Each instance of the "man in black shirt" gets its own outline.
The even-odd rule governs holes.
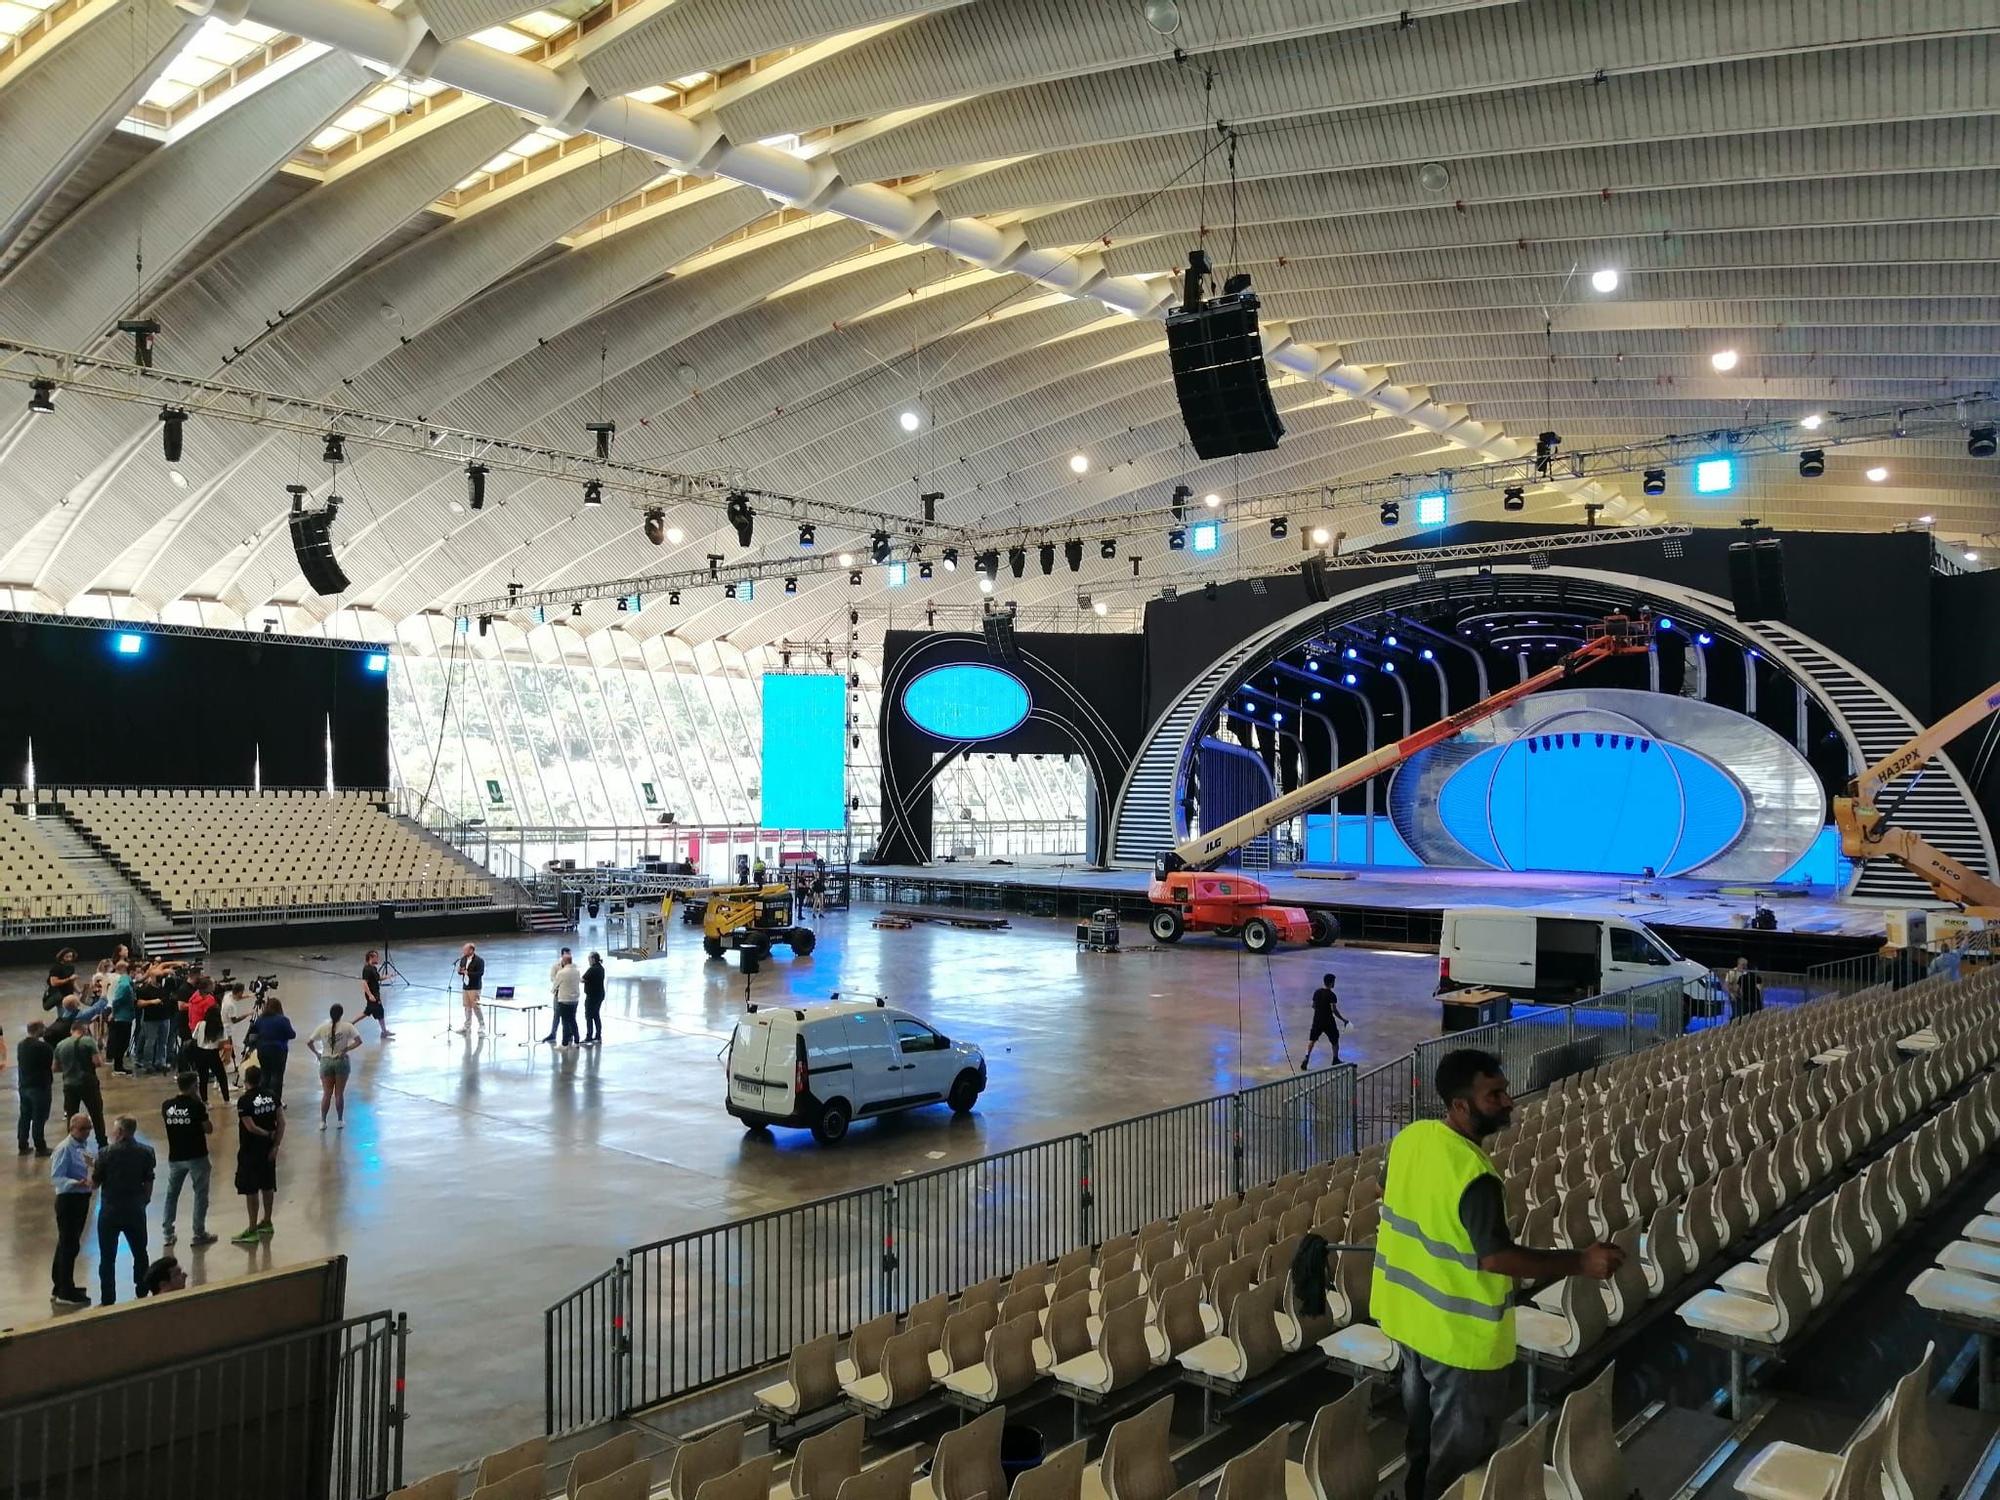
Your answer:
[[[601,1030],[600,1013],[605,994],[605,973],[601,956],[593,951],[582,976],[585,1022],[584,1045],[601,1044]]]
[[[163,1245],[170,1247],[176,1243],[176,1211],[183,1182],[192,1182],[194,1229],[191,1245],[199,1247],[214,1243],[218,1237],[206,1230],[206,1217],[210,1196],[211,1166],[207,1139],[213,1125],[198,1091],[198,1076],[186,1071],[178,1076],[178,1093],[164,1101],[161,1112],[168,1145],[168,1181],[163,1206]]]
[[[384,1041],[392,1038],[393,1034],[387,1027],[381,992],[381,975],[378,963],[379,955],[377,950],[368,950],[360,976],[364,1002],[361,1018],[371,1017],[377,1020],[380,1031],[380,1039]]]
[[[239,1141],[235,1177],[236,1191],[245,1198],[249,1225],[232,1242],[250,1247],[271,1238],[275,1231],[270,1218],[276,1185],[276,1157],[284,1132],[284,1116],[280,1100],[265,1088],[260,1067],[253,1065],[244,1068],[242,1089],[238,1097]]]
[[[1335,976],[1331,973],[1324,973],[1321,986],[1312,995],[1313,1016],[1307,1049],[1300,1065],[1301,1072],[1309,1070],[1311,1054],[1318,1040],[1323,1036],[1328,1040],[1332,1054],[1331,1065],[1336,1067],[1341,1063],[1338,1025],[1347,1023],[1348,1019],[1339,1009],[1335,992]]]
[[[476,953],[475,945],[468,942],[463,947],[457,970],[461,978],[465,1025],[464,1030],[468,1034],[474,1025],[484,1025],[479,1006],[483,984],[484,959]]]
[[[136,1139],[137,1120],[123,1115],[114,1122],[112,1142],[98,1154],[93,1175],[101,1191],[98,1212],[98,1244],[100,1259],[101,1306],[111,1306],[115,1300],[116,1254],[121,1234],[131,1251],[135,1295],[141,1295],[148,1267],[146,1217],[154,1182],[156,1159],[153,1149]]]
[[[44,1009],[59,1010],[63,1001],[77,996],[74,961],[76,956],[74,949],[65,948],[60,950],[48,973],[43,1000]]]
[[[29,1022],[24,1037],[15,1052],[16,1081],[19,1094],[19,1114],[17,1130],[18,1154],[46,1157],[51,1154],[46,1141],[45,1126],[52,1105],[54,1048],[45,1038],[45,1024],[39,1020]]]

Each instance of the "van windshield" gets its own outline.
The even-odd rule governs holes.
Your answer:
[[[1667,963],[1682,962],[1681,956],[1667,943],[1650,929],[1642,929],[1650,944],[1662,957]]]

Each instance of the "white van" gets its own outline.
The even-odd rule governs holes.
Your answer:
[[[1439,951],[1439,992],[1468,987],[1491,987],[1526,997],[1563,1001],[1667,978],[1681,978],[1687,998],[1698,1003],[1711,997],[1712,980],[1706,966],[1682,957],[1642,922],[1622,917],[1570,912],[1489,907],[1448,909],[1443,913]]]
[[[738,1022],[723,1056],[727,1082],[726,1110],[753,1131],[775,1125],[810,1129],[822,1143],[841,1140],[852,1120],[946,1101],[956,1114],[971,1111],[987,1082],[986,1065],[978,1047],[953,1041],[923,1021],[882,1001],[841,1001],[837,994],[832,1001],[800,1007],[755,1007]]]

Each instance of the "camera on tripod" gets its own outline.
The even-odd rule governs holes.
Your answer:
[[[274,975],[254,975],[249,988],[256,1001],[261,1003],[271,992],[275,992],[279,987],[278,976]]]

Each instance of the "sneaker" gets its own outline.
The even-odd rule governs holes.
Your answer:
[[[50,1148],[43,1146],[39,1146],[34,1149],[34,1155],[38,1158],[49,1158],[52,1154]]]
[[[319,1131],[323,1133],[326,1131],[327,1127],[326,1121],[323,1117],[319,1123]]]
[[[337,1120],[335,1126],[336,1130],[344,1130],[345,1123],[343,1118]]]
[[[79,1290],[53,1292],[51,1300],[62,1305],[85,1307],[92,1305],[89,1295]]]
[[[270,1221],[266,1220],[258,1226],[255,1232],[259,1239],[267,1241],[272,1238],[275,1232],[274,1226]]]
[[[232,1243],[248,1246],[254,1246],[260,1242],[261,1238],[258,1228],[253,1226],[232,1236]]]
[[[191,1247],[199,1248],[216,1243],[219,1237],[212,1233],[202,1232],[194,1235],[189,1242]]]
[[[18,1146],[17,1154],[23,1156],[27,1156],[32,1154],[32,1148],[26,1144],[22,1144]]]
[[[162,1238],[162,1243],[164,1247],[171,1247],[175,1245],[176,1241],[176,1233],[171,1227],[163,1231]]]

